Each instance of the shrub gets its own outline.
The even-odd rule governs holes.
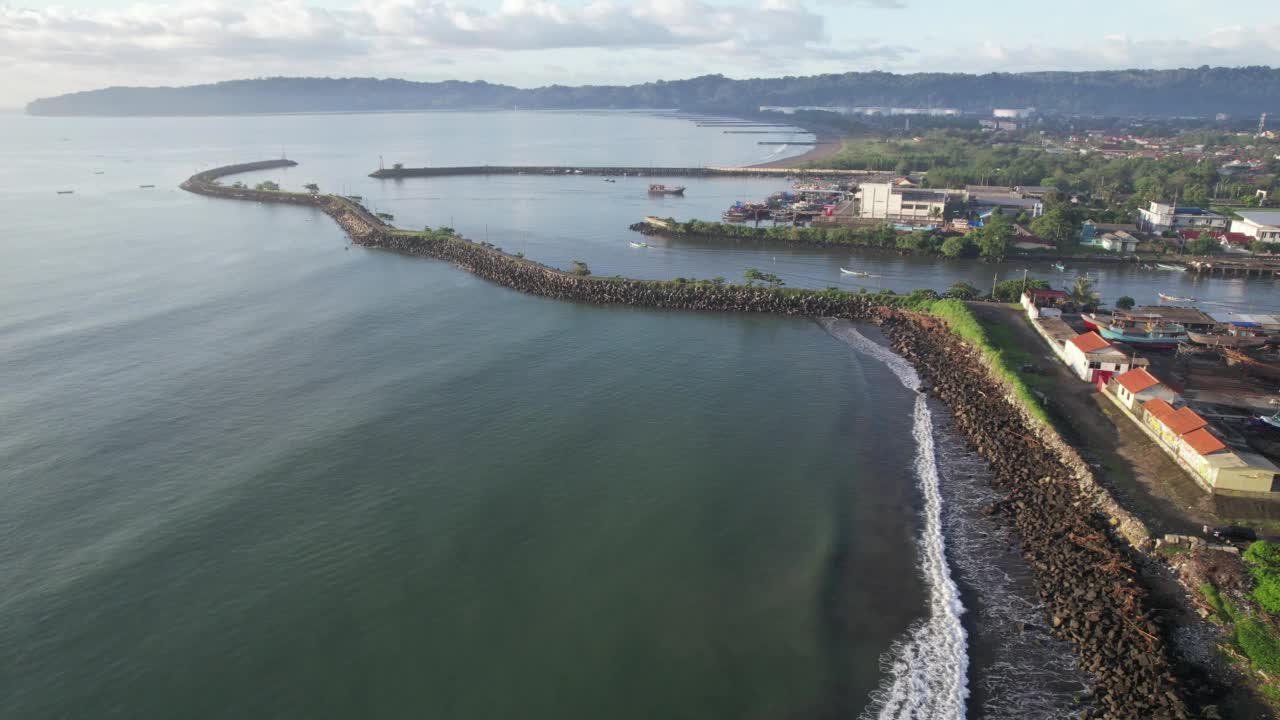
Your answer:
[[[1262,608],[1271,614],[1280,614],[1280,544],[1269,542],[1256,542],[1251,545],[1244,555],[1245,562],[1249,565],[1250,572],[1254,579],[1255,585],[1252,595]]]
[[[1280,673],[1280,644],[1268,625],[1255,618],[1249,617],[1240,619],[1236,625],[1236,641],[1255,667],[1269,673]]]
[[[583,276],[587,276],[591,274],[588,265],[584,262],[577,260],[573,260],[571,266],[570,272],[573,274]]]
[[[1116,308],[1123,310],[1129,310],[1133,308],[1136,303],[1135,299],[1129,296],[1122,296],[1116,300],[1115,304]]]

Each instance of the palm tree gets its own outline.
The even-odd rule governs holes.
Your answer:
[[[1069,292],[1072,303],[1081,308],[1087,308],[1095,306],[1099,304],[1100,298],[1099,294],[1094,290],[1094,281],[1090,278],[1086,276],[1078,276],[1075,280],[1074,285]]]

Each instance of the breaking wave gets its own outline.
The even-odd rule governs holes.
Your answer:
[[[969,658],[966,633],[960,619],[964,611],[957,585],[952,576],[946,560],[939,475],[935,451],[932,415],[924,394],[916,396],[913,414],[913,436],[916,442],[915,473],[923,501],[922,516],[923,523],[918,542],[920,568],[927,590],[929,616],[911,627],[881,659],[886,679],[872,695],[872,703],[862,716],[866,720],[963,720],[966,715]],[[905,359],[861,334],[847,321],[823,318],[820,323],[825,330],[857,351],[885,363],[906,387],[914,391],[921,385],[917,372]]]

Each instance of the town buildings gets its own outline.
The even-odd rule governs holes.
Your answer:
[[[857,192],[858,216],[863,219],[883,220],[892,223],[904,223],[914,225],[936,224],[941,225],[945,219],[951,195],[944,191],[919,189],[901,186],[893,183],[865,183],[860,185]]]
[[[1139,209],[1141,229],[1150,232],[1163,232],[1169,230],[1180,230],[1188,228],[1197,228],[1215,230],[1227,230],[1230,221],[1226,216],[1200,208],[1179,206],[1152,201],[1147,209]]]
[[[1280,211],[1239,211],[1235,212],[1243,219],[1233,221],[1231,225],[1231,231],[1247,236],[1252,239],[1270,243],[1280,243]]]
[[[1078,377],[1087,382],[1103,385],[1109,381],[1113,375],[1127,372],[1135,366],[1132,352],[1126,352],[1110,343],[1095,332],[1088,332],[1069,339],[1063,349],[1064,359]]]

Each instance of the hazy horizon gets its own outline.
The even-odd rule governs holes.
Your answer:
[[[1027,16],[1025,4],[1002,0],[984,3],[981,11],[936,0],[764,0],[712,3],[701,0],[461,0],[266,0],[209,0],[163,4],[105,0],[65,0],[56,6],[28,7],[20,4],[0,6],[0,57],[9,68],[0,89],[0,107],[21,107],[33,99],[113,86],[181,86],[259,77],[381,77],[417,81],[478,80],[524,88],[552,85],[626,85],[720,73],[733,78],[796,76],[861,71],[970,73],[1264,66],[1280,65],[1280,6],[1250,0],[1232,5],[1230,14],[1191,1],[1114,3],[1084,0],[1050,23],[1043,15]]]

